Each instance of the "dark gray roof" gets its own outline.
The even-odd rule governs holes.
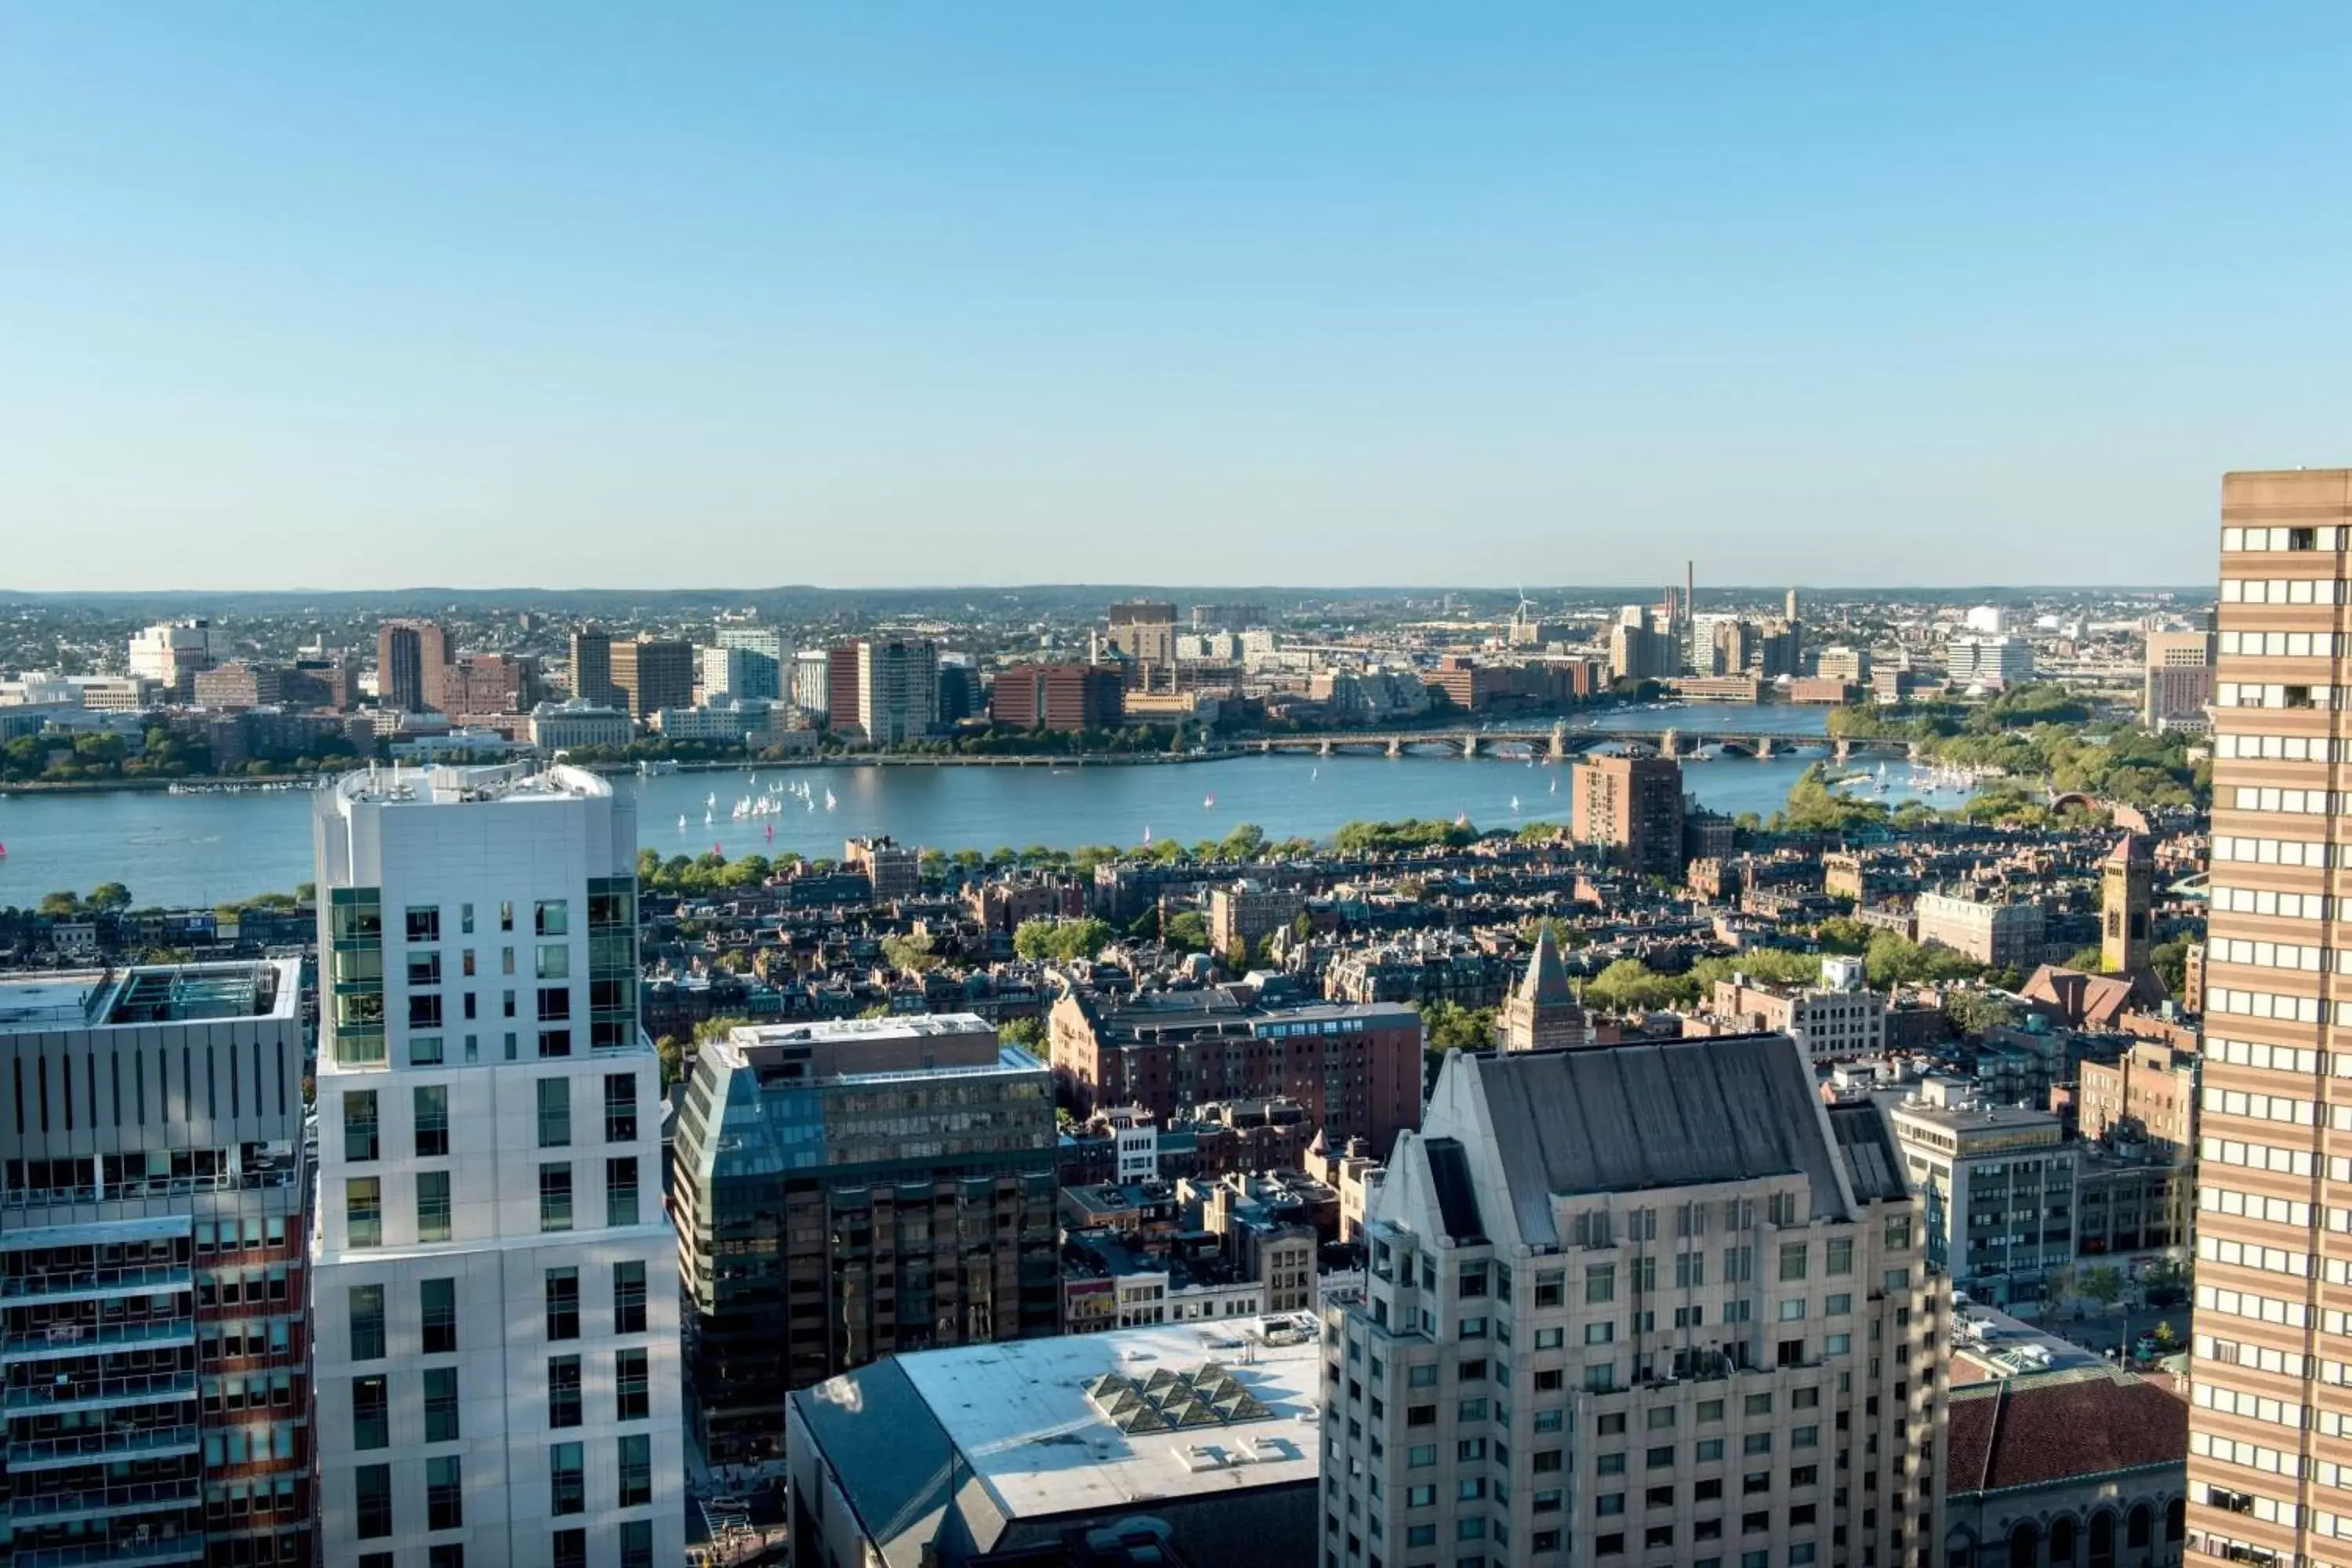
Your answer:
[[[1423,1141],[1432,1183],[1438,1201],[1446,1236],[1457,1242],[1469,1242],[1486,1237],[1476,1202],[1473,1178],[1462,1144],[1453,1138],[1431,1138]]]
[[[1550,1195],[1634,1191],[1797,1173],[1810,1180],[1813,1214],[1846,1215],[1850,1210],[1836,1181],[1837,1158],[1824,1135],[1822,1107],[1801,1050],[1787,1035],[1752,1035],[1582,1049],[1484,1054],[1450,1060],[1473,1071],[1521,1233],[1531,1240],[1551,1239]]]
[[[817,1439],[837,1482],[868,1536],[891,1563],[917,1563],[924,1543],[938,1539],[942,1528],[936,1516],[950,1509],[963,1517],[963,1530],[992,1538],[993,1529],[969,1517],[975,1503],[989,1513],[984,1490],[957,1460],[954,1443],[896,1361],[886,1359],[790,1395],[800,1415]],[[900,1552],[898,1539],[919,1524],[929,1526]]]
[[[1549,925],[1539,929],[1536,949],[1531,958],[1525,982],[1524,994],[1536,1003],[1575,1005],[1577,1000]]]
[[[1875,1102],[1866,1100],[1830,1106],[1829,1114],[1832,1132],[1844,1157],[1856,1200],[1866,1203],[1902,1198],[1909,1194],[1903,1164],[1895,1149],[1884,1116]]]

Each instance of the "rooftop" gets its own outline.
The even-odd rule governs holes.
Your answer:
[[[142,966],[0,981],[0,1033],[114,1027],[240,1018],[292,1016],[299,1004],[299,963],[289,960]]]
[[[1319,1348],[1314,1332],[1290,1332],[1287,1318],[1196,1327],[1157,1327],[900,1354],[792,1394],[794,1408],[817,1438],[852,1507],[888,1563],[916,1564],[939,1530],[939,1510],[955,1507],[985,1552],[1014,1520],[1125,1513],[1163,1500],[1289,1484],[1313,1486],[1318,1473]],[[1145,1387],[1160,1373],[1211,1378],[1222,1398],[1201,1401],[1208,1415],[1184,1426],[1113,1417],[1093,1394],[1107,1392],[1114,1410],[1125,1387]],[[979,1494],[950,1501],[948,1478],[968,1471]]]
[[[373,766],[341,775],[334,784],[334,796],[340,802],[397,805],[509,804],[611,796],[611,784],[593,773],[565,765],[530,762],[493,766],[428,765],[421,767]]]
[[[2046,1484],[2142,1467],[2186,1464],[2188,1405],[2161,1384],[2105,1367],[2048,1373],[1951,1389],[1948,1409],[1948,1484],[1952,1494]]]

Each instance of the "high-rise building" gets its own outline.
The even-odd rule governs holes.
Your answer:
[[[1925,1254],[1925,1217],[1875,1106],[1822,1104],[1801,1050],[1781,1035],[1580,1048],[1449,1055],[1421,1131],[1401,1138],[1365,1212],[1366,1286],[1325,1309],[1321,1563],[1570,1564],[1573,1563],[1938,1565],[1944,1559],[1941,1440],[1947,1286]]]
[[[1583,1045],[1588,1036],[1585,1015],[1570,984],[1549,925],[1539,928],[1535,948],[1521,983],[1509,993],[1496,1025],[1497,1043],[1505,1050],[1534,1050]]]
[[[496,1563],[540,1567],[643,1568],[681,1561],[684,1541],[676,1240],[662,1206],[659,1066],[637,1019],[635,807],[593,773],[519,766],[353,773],[320,795],[316,817],[322,1016],[315,1080],[320,1182],[311,1247],[320,1547],[328,1563]]]
[[[1112,649],[1139,666],[1156,667],[1174,663],[1176,615],[1173,604],[1145,601],[1128,601],[1110,605],[1107,617],[1108,630],[1106,641]]]
[[[0,1379],[6,1437],[0,1468],[15,1563],[307,1564],[313,1561],[310,1386],[305,1321],[304,1030],[299,963],[289,959],[0,979],[0,1058],[11,1119],[0,1124]]]
[[[829,713],[831,699],[828,654],[823,649],[803,649],[792,656],[791,668],[792,689],[790,695],[794,704],[805,711],[821,716]]]
[[[431,620],[399,619],[385,622],[380,626],[378,639],[378,701],[382,707],[400,712],[446,711],[448,679],[453,649],[445,628]]]
[[[1947,680],[1956,688],[1972,685],[2008,686],[2032,679],[2035,668],[2032,648],[2027,639],[2011,634],[1991,635],[1960,634],[1948,638],[1946,650]]]
[[[711,1463],[740,1463],[779,1456],[787,1394],[898,1352],[1056,1334],[1060,1327],[1055,1115],[1047,1069],[973,1014],[740,1027],[698,1050],[677,1127],[674,1195],[684,1244],[687,1356],[698,1439]]]
[[[1610,635],[1610,662],[1612,679],[1620,680],[1664,679],[1677,673],[1680,664],[1680,647],[1669,622],[1650,606],[1630,605],[1623,608]]]
[[[1606,847],[1614,864],[1643,873],[1678,877],[1683,869],[1684,805],[1679,762],[1665,756],[1604,755],[1589,759],[1571,769],[1571,834],[1579,842]]]
[[[2223,479],[2209,931],[2204,952],[2204,1035],[2187,1546],[2191,1558],[2308,1564],[2352,1561],[2352,1516],[2336,1490],[2352,1470],[2352,1390],[2341,1370],[2352,1240],[2342,1217],[2352,1205],[2352,1169],[2345,1153],[2347,1037],[2335,1032],[2352,1025],[2352,990],[2333,978],[2344,814],[2339,769],[2352,755],[2342,616],[2352,593],[2352,469],[2234,472]]]
[[[155,624],[134,634],[128,646],[129,674],[136,679],[153,680],[163,687],[166,697],[185,702],[192,696],[194,677],[215,665],[208,619],[198,617]]]
[[[611,683],[618,696],[617,705],[626,708],[633,719],[642,725],[662,709],[685,709],[693,705],[696,668],[694,645],[682,639],[663,639],[642,636],[633,640],[616,641],[611,645]]]
[[[866,740],[877,745],[897,744],[929,735],[938,727],[938,645],[926,639],[895,638],[861,640],[857,647],[858,723]]]
[[[612,638],[610,633],[592,624],[576,628],[571,635],[569,647],[572,700],[600,707],[625,708],[626,703],[612,685]]]
[[[2142,721],[2150,729],[2202,731],[2207,727],[2214,687],[2214,636],[2209,631],[2151,631],[2146,636]]]
[[[854,736],[862,734],[862,644],[850,642],[826,650],[826,701],[824,708],[830,727],[837,733]]]
[[[781,666],[791,657],[791,650],[786,645],[782,630],[776,626],[749,624],[720,625],[716,631],[714,642],[719,648],[741,648],[759,653]]]
[[[461,657],[447,679],[446,712],[462,717],[528,714],[541,700],[541,689],[538,658],[529,655],[475,653]]]
[[[724,698],[775,700],[782,697],[782,668],[776,658],[751,647],[723,645],[698,649],[700,690],[704,702]]]

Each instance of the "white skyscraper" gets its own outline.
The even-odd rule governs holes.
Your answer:
[[[880,745],[924,738],[938,725],[939,648],[929,640],[894,638],[884,640],[866,639],[859,642],[860,706],[859,721],[868,738]]]
[[[365,1568],[667,1568],[684,1551],[676,1241],[661,1205],[657,1059],[636,1022],[635,814],[600,778],[577,769],[511,767],[353,773],[320,796],[315,820],[324,1002],[317,1079],[320,1181],[311,1247],[320,1546],[325,1562]]]

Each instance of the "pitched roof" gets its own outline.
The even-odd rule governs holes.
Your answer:
[[[1538,1004],[1575,1005],[1576,997],[1550,929],[1548,925],[1539,929],[1536,946],[1523,983],[1523,994]]]
[[[2001,1380],[1952,1389],[1948,1405],[1948,1483],[1954,1495],[2049,1483],[2145,1466],[2186,1464],[2188,1405],[2164,1386],[2113,1369],[2094,1368]]]

